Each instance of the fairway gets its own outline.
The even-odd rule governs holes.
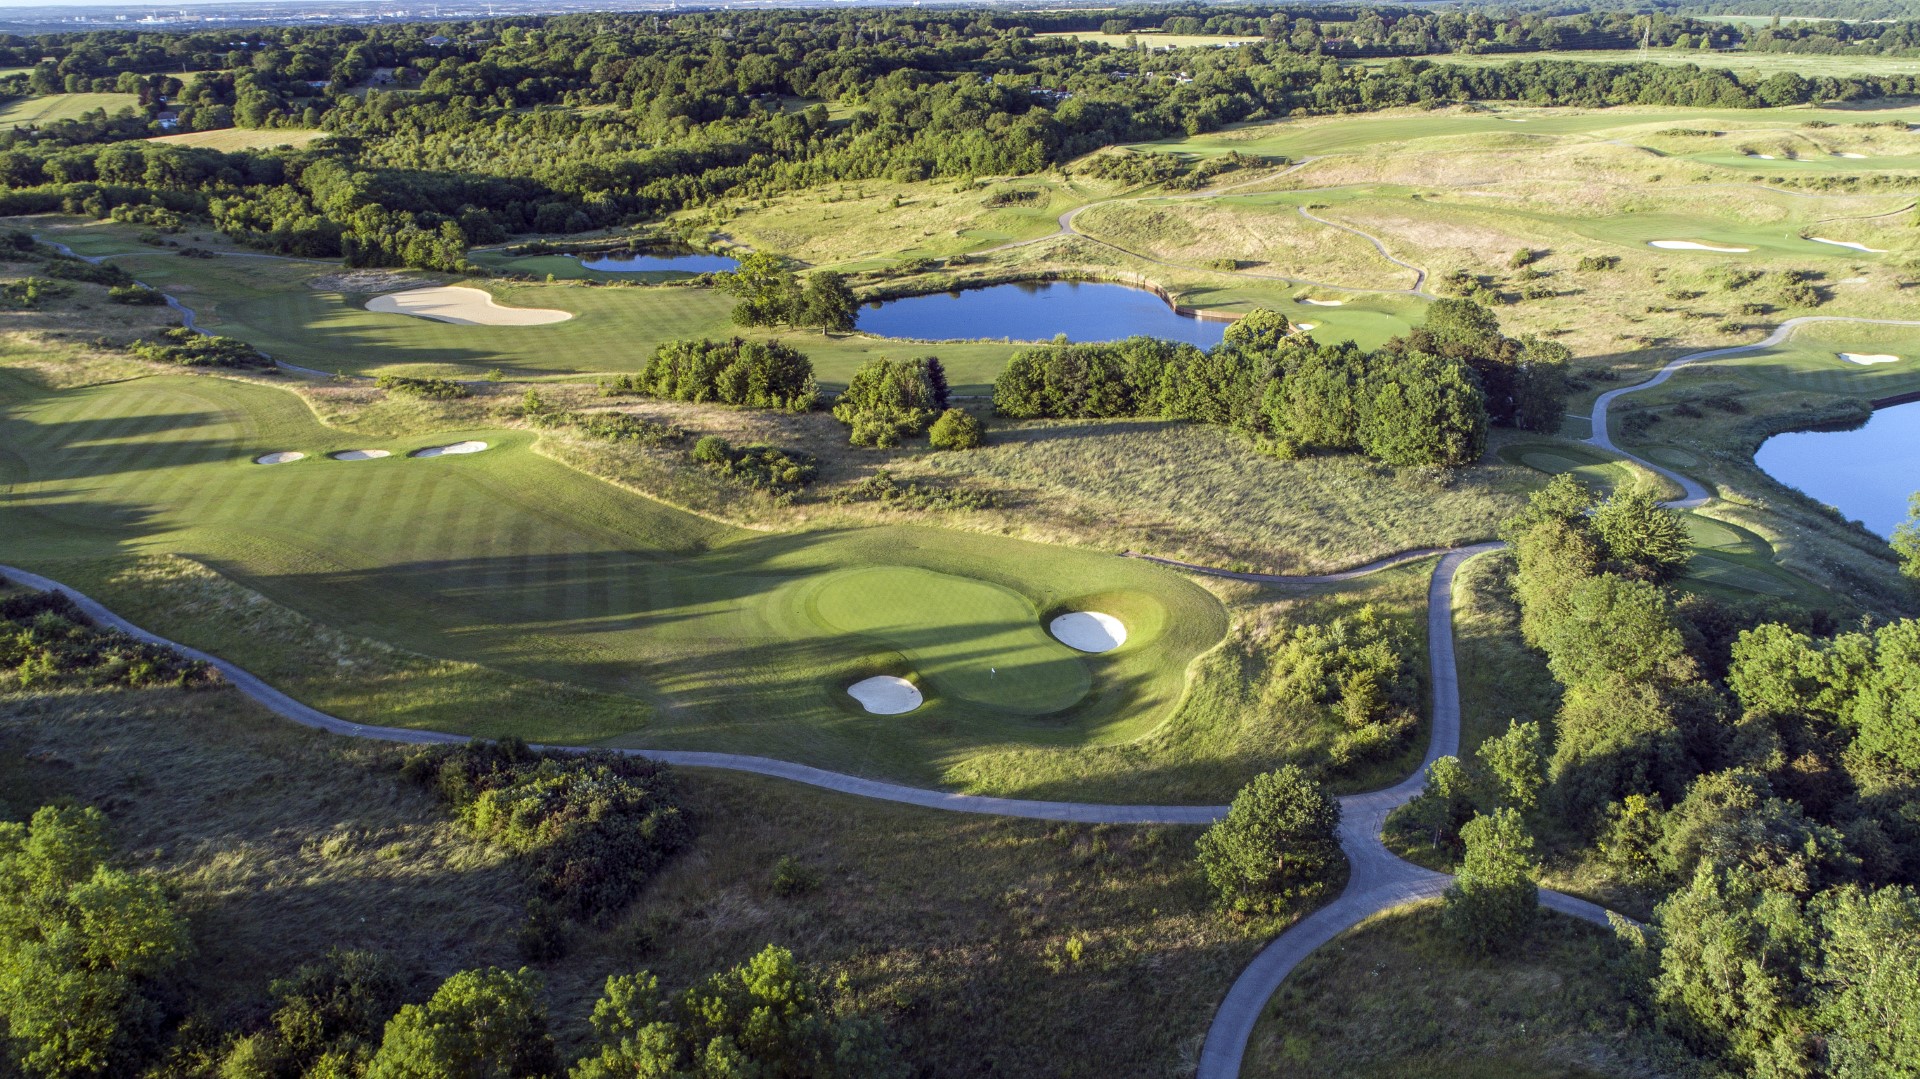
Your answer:
[[[0,430],[5,481],[13,485],[0,559],[79,579],[129,555],[183,554],[324,623],[417,652],[607,694],[627,709],[469,715],[464,733],[545,740],[735,750],[924,780],[980,751],[1024,745],[1074,747],[1135,739],[1157,728],[1183,694],[1187,665],[1225,633],[1226,615],[1214,597],[1170,572],[1140,561],[938,529],[903,526],[786,534],[753,533],[710,522],[594,480],[531,451],[534,436],[524,431],[443,431],[382,439],[322,427],[298,397],[275,389],[201,377],[157,376],[16,400]],[[1044,618],[1093,597],[1128,623],[1127,647],[1099,656],[1079,654],[1047,637]],[[927,702],[908,716],[868,716],[844,689],[878,673],[913,678]],[[160,611],[149,628],[228,652],[246,665],[246,643],[212,640]],[[486,452],[428,458],[410,453],[462,441],[486,442]],[[352,711],[353,687],[325,688],[313,704]],[[268,468],[251,462],[269,451],[306,455]],[[385,458],[333,459],[352,450],[388,450]],[[367,722],[422,722],[409,716],[365,715]]]
[[[288,128],[254,129],[240,128],[224,128],[154,137],[146,141],[154,143],[208,148],[228,152],[262,149],[281,146],[303,146],[325,135],[323,131]]]

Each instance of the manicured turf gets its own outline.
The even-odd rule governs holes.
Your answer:
[[[0,127],[12,127],[75,119],[94,109],[104,109],[109,116],[122,109],[138,106],[138,97],[132,94],[98,93],[75,93],[18,98],[0,102]]]
[[[1152,732],[1181,697],[1188,663],[1225,633],[1226,614],[1209,593],[1149,563],[964,533],[908,526],[790,534],[750,533],[709,522],[591,479],[530,451],[531,433],[500,430],[443,431],[383,439],[321,427],[301,399],[279,390],[218,379],[159,376],[50,394],[32,394],[17,380],[0,382],[17,404],[0,423],[0,466],[12,488],[0,559],[62,576],[135,554],[184,553],[323,623],[414,650],[630,699],[628,717],[475,713],[463,727],[474,734],[737,750],[923,780],[988,747],[1104,745]],[[1129,622],[1130,641],[1114,653],[1084,657],[1045,637],[1042,615],[1095,602]],[[868,717],[842,690],[854,680],[881,671],[916,678],[929,703],[909,716]],[[215,641],[155,610],[153,629],[248,657],[246,641]],[[425,459],[408,452],[468,438],[490,443],[479,455]],[[387,459],[341,462],[326,455],[349,448],[393,450]],[[253,457],[285,449],[309,455],[294,464],[256,466]],[[408,716],[360,715],[369,722],[409,722]]]
[[[365,310],[366,297],[313,288],[312,279],[338,270],[323,264],[240,258],[184,259],[171,254],[138,252],[116,261],[144,281],[171,293],[196,312],[198,325],[211,332],[242,338],[285,362],[332,372],[363,374],[384,370],[472,378],[497,367],[512,376],[571,375],[636,371],[661,342],[694,337],[771,336],[732,324],[733,299],[717,290],[679,287],[597,288],[571,284],[514,284],[476,280],[462,283],[489,290],[503,305],[570,310],[576,318],[551,325],[510,327],[467,326]],[[826,387],[841,387],[862,362],[877,356],[909,357],[937,351],[929,345],[854,335],[832,336],[799,330],[778,335],[810,356]],[[939,345],[957,393],[986,393],[1015,347],[1004,343]],[[41,234],[89,251],[75,239],[106,230],[41,230]],[[116,242],[95,236],[91,248],[117,254],[138,247],[129,237]]]

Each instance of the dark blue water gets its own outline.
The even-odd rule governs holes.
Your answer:
[[[1766,439],[1755,456],[1756,463],[1773,478],[1841,511],[1847,518],[1860,520],[1876,534],[1890,537],[1894,527],[1907,517],[1910,496],[1920,489],[1920,401],[1877,410],[1865,426],[1849,431],[1806,431],[1785,433]]]
[[[581,257],[581,262],[584,268],[608,272],[660,272],[665,271],[690,273],[727,272],[735,270],[739,264],[737,260],[727,256],[695,253],[669,255],[622,253],[609,254],[598,258]]]
[[[1050,282],[1005,284],[951,293],[928,294],[886,301],[862,309],[857,329],[870,334],[931,340],[1008,338],[1019,341],[1049,341],[1062,332],[1073,342],[1104,342],[1145,335],[1210,347],[1221,342],[1228,322],[1204,321],[1175,313],[1164,300],[1145,290],[1109,283]]]

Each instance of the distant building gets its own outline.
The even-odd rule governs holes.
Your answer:
[[[443,47],[450,43],[450,39],[442,35],[437,34],[426,38],[424,43],[430,47]]]

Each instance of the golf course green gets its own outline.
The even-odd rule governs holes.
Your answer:
[[[1109,745],[1154,731],[1183,695],[1188,664],[1224,636],[1227,616],[1215,597],[1170,571],[1137,560],[937,528],[901,526],[768,534],[720,525],[581,474],[533,451],[534,433],[511,430],[434,431],[384,439],[324,427],[296,394],[233,380],[160,375],[51,393],[0,375],[0,471],[12,494],[0,559],[111,594],[112,568],[136,556],[183,555],[330,628],[420,654],[591,692],[594,708],[474,712],[453,728],[476,735],[742,751],[922,780],[988,747]],[[1046,634],[1045,618],[1094,604],[1127,622],[1127,645],[1099,656],[1077,653]],[[876,673],[911,679],[927,700],[909,715],[869,716],[844,690]],[[256,644],[162,608],[140,612],[149,628],[224,653],[244,666]],[[483,452],[416,458],[415,450],[469,440],[488,444]],[[447,726],[445,709],[364,720]],[[350,687],[314,704],[353,710]],[[346,450],[390,450],[387,458],[333,459]],[[299,452],[305,457],[270,466],[254,462],[262,455]]]

